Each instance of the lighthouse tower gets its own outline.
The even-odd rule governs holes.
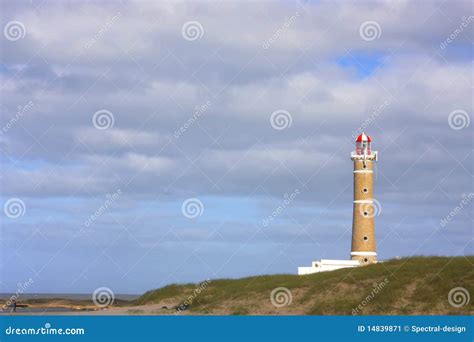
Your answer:
[[[373,190],[373,165],[377,160],[377,152],[371,150],[371,138],[363,132],[356,138],[356,149],[350,154],[354,165],[354,192],[353,215],[351,256],[351,260],[358,260],[360,265],[364,265],[377,262],[377,258],[374,229],[374,217],[378,208],[374,207]]]
[[[350,154],[354,165],[354,190],[353,213],[352,235],[351,260],[343,260],[323,259],[319,261],[313,261],[310,267],[298,267],[298,274],[303,275],[321,272],[331,271],[336,269],[357,267],[371,264],[377,262],[376,248],[374,230],[374,217],[378,212],[377,202],[373,198],[373,166],[377,159],[377,152],[371,150],[371,138],[363,132],[356,138],[356,149]]]

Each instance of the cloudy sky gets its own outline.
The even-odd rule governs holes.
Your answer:
[[[416,255],[472,255],[473,192],[472,77],[473,10],[470,1],[304,2],[220,2],[84,1],[9,1],[1,2],[1,168],[0,292],[15,292],[19,283],[33,279],[29,292],[89,293],[103,285],[118,293],[138,293],[171,283],[275,273],[296,273],[297,269],[321,258],[349,258],[352,209],[352,163],[350,159],[355,134],[363,130],[372,136],[374,149],[380,151],[375,179],[375,197],[381,205],[375,222],[379,259]]]

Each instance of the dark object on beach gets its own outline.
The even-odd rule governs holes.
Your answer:
[[[177,311],[178,312],[186,310],[189,308],[189,304],[185,304],[184,302],[180,304],[171,308],[169,308],[166,306],[162,306],[162,309],[171,310]]]
[[[182,303],[174,308],[176,309],[174,310],[179,311],[183,311],[188,309],[189,308],[189,304],[183,303]]]
[[[4,308],[8,308],[6,307],[12,308],[11,312],[14,313],[16,312],[17,307],[28,307],[28,305],[26,304],[18,304],[16,301],[16,299],[12,299],[10,304],[7,305],[6,303],[3,307]]]
[[[20,307],[27,307],[30,305],[26,304],[15,304],[17,305],[13,304],[11,304],[7,307],[19,308]]]

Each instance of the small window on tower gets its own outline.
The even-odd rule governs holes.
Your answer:
[[[363,192],[366,193],[368,192],[368,189],[367,188],[363,188]]]
[[[366,236],[364,236],[363,239],[364,241],[368,241],[368,237]]]
[[[362,260],[366,263],[369,261],[367,260],[369,259],[365,258]]]
[[[368,212],[366,211],[364,211],[363,214],[363,216],[368,216]]]

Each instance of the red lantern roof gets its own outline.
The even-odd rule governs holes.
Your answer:
[[[369,136],[364,133],[361,134],[357,137],[356,142],[371,142],[371,140],[370,136]]]

